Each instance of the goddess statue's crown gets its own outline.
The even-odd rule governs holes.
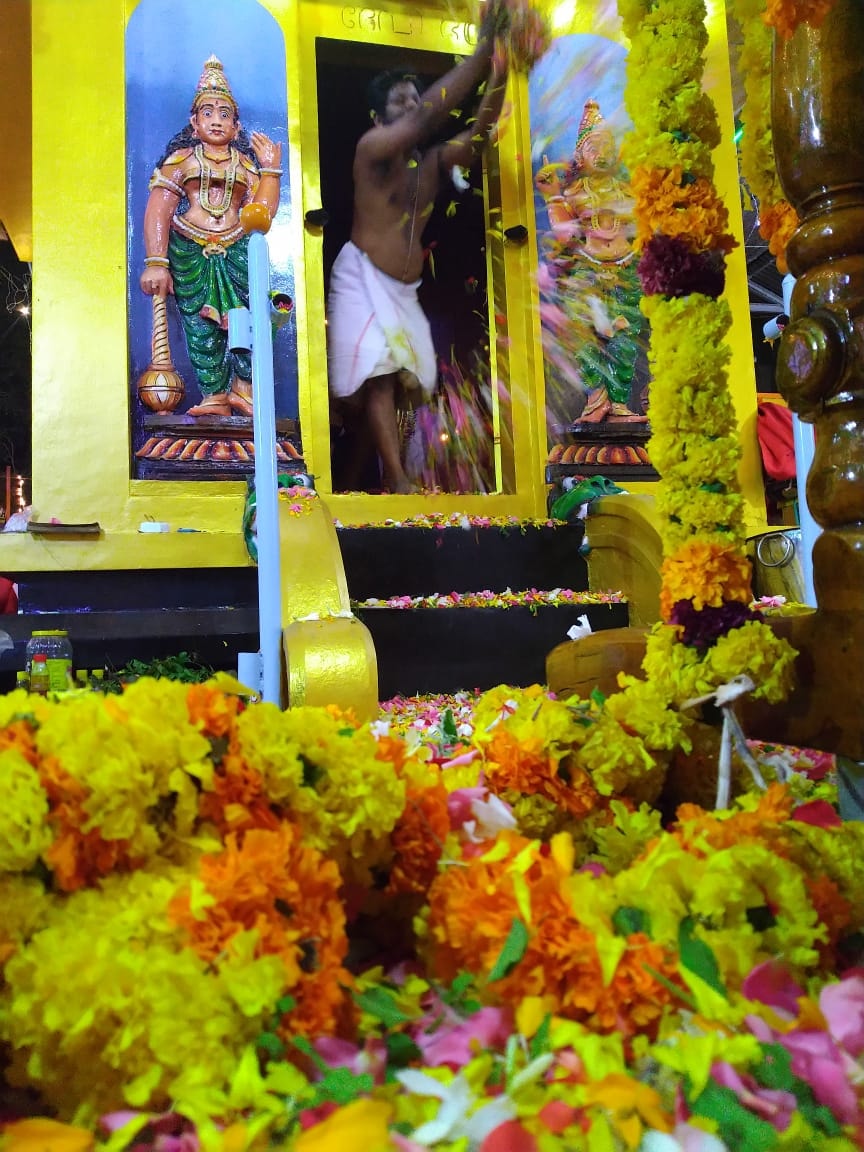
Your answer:
[[[192,113],[196,111],[199,105],[206,99],[220,98],[230,103],[237,112],[237,105],[225,74],[222,63],[215,55],[211,55],[205,62],[196,90],[192,106]]]
[[[608,133],[609,131],[600,112],[598,101],[590,99],[585,102],[578,132],[575,148],[575,152],[580,152],[586,137],[595,132],[601,132]]]

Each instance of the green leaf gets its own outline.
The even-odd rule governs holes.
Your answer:
[[[283,1042],[275,1033],[269,1032],[263,1032],[256,1038],[256,1047],[267,1054],[267,1056],[275,1059],[279,1059],[284,1056],[285,1050]]]
[[[468,994],[474,990],[474,978],[470,973],[461,972],[454,978],[449,987],[440,989],[440,996],[443,1002],[464,1016],[471,1016],[481,1008],[481,1002],[474,996]]]
[[[616,910],[612,917],[612,923],[617,935],[626,936],[636,933],[650,934],[650,921],[647,913],[637,907],[623,906]]]
[[[535,1059],[540,1056],[546,1054],[549,1050],[549,1043],[551,1027],[551,1013],[547,1013],[544,1018],[541,1024],[529,1042],[529,1051],[531,1059]]]
[[[527,927],[521,919],[517,918],[513,921],[506,941],[489,975],[489,981],[494,982],[506,976],[524,956],[530,938]]]
[[[368,1073],[356,1075],[349,1069],[345,1067],[338,1067],[329,1069],[316,1086],[316,1098],[317,1102],[332,1101],[341,1105],[349,1104],[359,1096],[371,1093],[374,1086],[374,1077]]]
[[[298,1051],[314,1063],[319,1070],[324,1072],[328,1071],[329,1067],[310,1042],[306,1037],[297,1035],[291,1037],[291,1043]]]
[[[762,1058],[759,1064],[752,1067],[750,1071],[759,1084],[767,1088],[788,1091],[792,1091],[795,1078],[791,1068],[791,1055],[781,1044],[761,1044]]]
[[[680,922],[678,944],[681,965],[699,977],[710,987],[728,999],[727,992],[721,978],[717,960],[709,946],[694,934],[695,922],[692,917],[687,917]]]
[[[448,707],[445,711],[441,723],[441,733],[446,743],[451,744],[457,743],[459,738],[457,727],[451,708]]]
[[[422,1059],[422,1053],[408,1034],[399,1032],[387,1033],[385,1041],[388,1058],[388,1070],[408,1067],[413,1061]]]
[[[791,1092],[796,1098],[800,1113],[812,1127],[831,1136],[841,1135],[841,1127],[830,1109],[816,1102],[810,1085],[793,1074],[791,1063],[791,1055],[787,1049],[780,1044],[761,1044],[762,1060],[750,1070],[758,1083],[766,1088]]]
[[[297,1003],[295,998],[289,995],[281,996],[276,1002],[275,1007],[276,1013],[280,1016],[293,1011]]]
[[[307,757],[302,752],[298,755],[302,768],[302,780],[303,786],[314,789],[317,783],[324,774],[324,770]]]
[[[718,1134],[728,1147],[736,1152],[770,1152],[777,1147],[777,1132],[771,1124],[761,1119],[742,1105],[733,1091],[710,1082],[703,1091],[690,1105],[694,1114],[714,1120],[718,1127]]]
[[[394,995],[386,989],[380,986],[371,988],[366,991],[355,996],[355,1001],[362,1010],[380,1021],[384,1026],[390,1028],[406,1022],[410,1019],[397,1005]]]
[[[589,699],[599,707],[601,707],[605,704],[606,696],[599,688],[596,687],[592,689]]]

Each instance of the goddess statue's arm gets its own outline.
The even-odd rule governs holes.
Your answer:
[[[273,142],[265,135],[259,132],[251,132],[250,141],[258,162],[260,178],[252,198],[254,202],[266,204],[271,218],[275,216],[279,206],[282,170],[281,165],[281,145]]]
[[[157,183],[151,190],[145,211],[144,224],[145,267],[140,279],[140,285],[145,294],[164,296],[173,293],[173,279],[170,272],[167,255],[171,220],[180,201],[180,195],[171,188]]]

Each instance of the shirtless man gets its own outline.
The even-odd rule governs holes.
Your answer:
[[[334,262],[328,304],[328,360],[330,393],[364,412],[373,443],[381,459],[384,484],[392,494],[416,491],[407,478],[401,458],[396,410],[427,401],[437,382],[437,365],[429,325],[417,298],[424,260],[421,238],[440,187],[455,166],[470,167],[490,137],[501,111],[506,83],[506,64],[493,59],[493,36],[505,16],[494,0],[490,0],[474,54],[464,60],[421,95],[409,72],[385,73],[370,85],[373,125],[357,143],[353,168],[355,193],[352,235]],[[485,80],[485,89],[474,119],[465,131],[438,146],[427,144],[449,117]]]

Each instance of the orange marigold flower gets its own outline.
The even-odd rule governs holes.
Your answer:
[[[187,704],[190,721],[201,728],[204,735],[211,739],[226,738],[232,731],[236,717],[246,707],[242,697],[230,695],[207,683],[190,685],[187,697]]]
[[[738,245],[729,231],[728,210],[710,180],[704,177],[689,180],[680,166],[670,169],[636,166],[630,178],[634,194],[637,228],[636,245],[639,249],[656,234],[686,239],[694,251],[718,250],[729,252]]]
[[[661,567],[661,614],[664,621],[670,621],[674,604],[682,599],[692,601],[695,608],[700,611],[703,607],[721,607],[724,601],[735,601],[749,604],[752,599],[751,566],[746,556],[738,547],[709,543],[695,538],[664,560]]]
[[[835,0],[767,0],[766,10],[763,16],[765,23],[775,28],[782,37],[787,39],[791,37],[801,23],[807,23],[816,28],[820,26],[834,5]]]
[[[494,966],[517,918],[522,921],[529,936],[524,953],[507,973],[487,989],[501,1002],[516,1006],[529,996],[541,997],[552,1012],[604,1033],[623,1032],[626,1038],[641,1033],[656,1035],[661,1020],[674,995],[668,984],[680,985],[675,955],[643,934],[632,934],[607,983],[596,931],[581,923],[565,886],[566,877],[551,851],[514,833],[503,834],[485,856],[472,857],[440,873],[430,888],[427,945],[430,970],[441,980],[452,979],[461,969],[486,977]],[[507,844],[506,856],[501,854],[501,843]]]
[[[227,750],[220,760],[213,779],[213,789],[200,794],[199,811],[202,818],[213,823],[222,834],[242,832],[255,827],[277,829],[281,820],[267,799],[261,774],[248,765],[239,750],[236,738],[232,736]]]
[[[828,940],[817,945],[820,955],[820,963],[824,970],[835,971],[835,952],[838,941],[846,934],[852,925],[854,909],[853,904],[844,896],[836,882],[826,875],[806,875],[804,881],[810,899],[820,921],[826,926],[828,933]]]
[[[0,730],[0,752],[9,749],[17,750],[34,768],[38,766],[38,752],[36,746],[35,730],[29,720],[22,719],[12,721]]]
[[[785,253],[789,241],[800,223],[796,210],[786,200],[768,205],[760,205],[760,213],[759,232],[768,244],[769,250],[774,257],[779,271],[782,275],[788,272]]]
[[[55,839],[45,855],[45,862],[54,874],[56,882],[62,891],[71,892],[90,885],[112,872],[125,870],[133,864],[128,855],[129,842],[125,840],[104,840],[97,829],[85,830],[89,818],[84,806],[89,793],[85,785],[66,771],[54,757],[45,757],[38,766],[41,781],[49,801],[49,822],[55,834]]]
[[[444,841],[450,830],[450,821],[447,803],[448,793],[438,774],[427,787],[409,787],[404,811],[390,837],[394,853],[394,860],[387,889],[388,894],[406,893],[425,894],[437,874],[438,864],[442,854]]]
[[[790,856],[791,846],[784,830],[786,823],[790,818],[796,802],[785,785],[774,783],[762,794],[755,809],[738,811],[724,819],[694,804],[682,804],[677,808],[674,834],[686,849],[696,855],[706,856],[710,853],[745,842],[756,842],[767,844],[777,855]]]
[[[475,972],[488,972],[492,968],[519,910],[509,869],[513,859],[533,842],[513,832],[500,833],[498,843],[507,847],[506,857],[497,853],[493,859],[487,859],[482,852],[439,873],[429,889],[428,946],[430,969],[435,976],[445,981],[451,980],[463,969]],[[545,871],[536,860],[525,873],[526,883],[530,884],[532,902],[538,907],[549,890],[556,890],[558,882],[551,859]]]
[[[170,920],[186,929],[191,947],[204,959],[213,962],[231,947],[231,941],[241,933],[253,931],[257,934],[256,956],[275,955],[282,959],[285,970],[285,987],[297,1001],[297,1006],[283,1020],[283,1027],[306,1034],[332,1031],[342,1009],[343,989],[351,982],[343,963],[347,950],[344,909],[339,896],[341,878],[337,865],[303,843],[301,830],[285,821],[273,830],[255,828],[241,836],[229,835],[223,852],[200,859],[199,877],[208,901],[199,901],[193,909],[193,890],[182,891],[169,906]]]
[[[521,739],[500,725],[494,732],[485,752],[486,758],[485,766],[488,786],[498,796],[510,791],[527,795],[540,795],[550,800],[572,816],[581,817],[591,813],[599,804],[599,796],[587,772],[569,757],[562,771],[563,755],[554,753],[540,737]]]

